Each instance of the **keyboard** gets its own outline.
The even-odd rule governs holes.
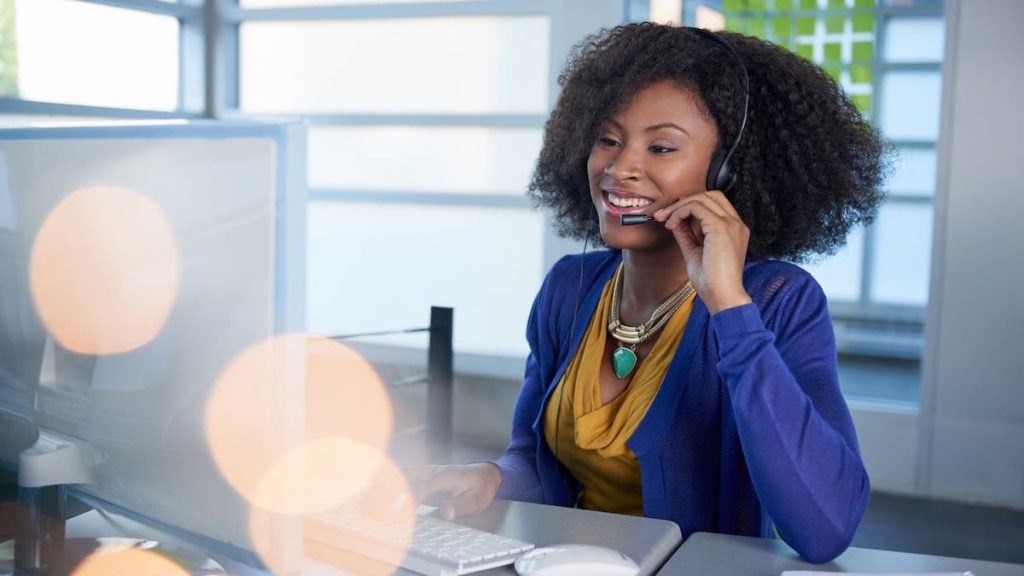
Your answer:
[[[418,513],[412,531],[411,542],[407,550],[395,542],[407,541],[409,527],[388,521],[370,520],[351,508],[339,508],[317,515],[305,524],[305,537],[322,545],[336,547],[358,555],[389,564],[399,563],[402,568],[428,576],[459,576],[514,563],[518,556],[534,548],[532,544],[450,522],[431,516]]]

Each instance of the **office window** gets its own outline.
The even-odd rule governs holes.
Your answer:
[[[240,34],[241,107],[244,112],[447,113],[544,113],[547,103],[547,17],[486,17],[264,22],[242,23]]]
[[[542,256],[543,216],[535,210],[462,206],[311,201],[308,214],[309,241],[307,306],[309,330],[324,334],[370,330],[401,329],[428,324],[429,305],[454,306],[456,315],[455,348],[459,352],[516,357],[523,353],[525,320],[536,289],[543,279],[543,269],[537,265]],[[413,334],[374,339],[396,345],[423,348],[423,335]]]
[[[919,359],[923,341],[924,310],[928,300],[933,210],[931,204],[936,184],[936,143],[938,135],[945,25],[942,0],[723,0],[689,3],[721,12],[726,29],[757,36],[781,45],[818,64],[838,82],[865,116],[871,119],[899,153],[885,187],[887,199],[874,224],[850,235],[847,245],[835,255],[806,264],[828,294],[836,329],[842,369],[853,376],[842,379],[847,396],[916,403],[919,393]],[[872,372],[871,365],[892,367],[882,379]],[[878,363],[879,357],[892,359]]]
[[[3,32],[0,64],[3,68],[0,84],[3,96],[44,102],[168,111],[175,110],[178,102],[179,62],[179,22],[175,17],[70,0],[4,0],[0,5],[0,28]]]
[[[884,134],[891,139],[936,141],[938,135],[938,127],[941,86],[941,78],[938,71],[916,70],[907,71],[893,70],[885,74],[882,85],[883,89],[882,107],[879,123]],[[911,99],[907,95],[915,95]]]
[[[932,218],[931,205],[891,202],[882,208],[874,225],[876,245],[881,248],[874,258],[871,291],[874,300],[879,303],[922,307],[927,303],[930,261]]]
[[[737,0],[725,0],[723,5],[726,29],[764,38],[789,49],[821,66],[840,83],[857,106],[866,113],[870,113],[872,104],[875,39],[875,16],[871,0],[763,0],[759,1]]]
[[[421,194],[438,192],[468,194],[519,195],[526,189],[541,142],[542,133],[540,129],[520,128],[381,126],[317,126],[311,128],[309,135],[309,185],[316,189],[342,189],[362,191],[401,191]]]
[[[324,334],[348,334],[426,326],[431,304],[455,307],[455,352],[520,358],[526,354],[525,324],[534,295],[544,275],[544,216],[530,205],[524,194],[539,150],[549,102],[551,35],[550,15],[538,3],[456,1],[431,3],[426,7],[360,2],[353,13],[343,2],[316,0],[243,0],[228,15],[238,26],[238,111],[247,115],[299,114],[310,122],[308,145],[309,223],[307,309],[310,330]],[[375,337],[372,342],[404,348],[423,348],[422,335]],[[254,8],[276,8],[271,16]]]
[[[241,7],[248,8],[294,7],[322,6],[339,5],[366,4],[368,0],[238,0]],[[386,4],[399,3],[403,4],[429,2],[437,2],[437,0],[373,0],[377,4]],[[460,2],[479,1],[481,0],[446,0],[449,2]]]
[[[0,125],[22,125],[36,118],[70,122],[79,119],[141,119],[194,118],[202,116],[205,97],[204,18],[200,0],[0,0]]]

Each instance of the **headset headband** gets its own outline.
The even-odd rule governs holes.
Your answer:
[[[731,44],[716,33],[701,28],[693,27],[686,27],[691,31],[711,40],[727,50],[732,56],[738,65],[743,74],[744,88],[744,101],[741,125],[732,145],[729,147],[722,164],[728,164],[740,141],[743,135],[747,120],[749,100],[749,77],[745,65],[736,50]]]

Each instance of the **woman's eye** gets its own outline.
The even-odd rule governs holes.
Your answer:
[[[674,148],[666,147],[667,146],[652,145],[649,149],[652,153],[659,154],[664,154],[676,151]]]
[[[612,147],[618,145],[618,141],[612,138],[608,137],[599,137],[598,142],[601,146]]]

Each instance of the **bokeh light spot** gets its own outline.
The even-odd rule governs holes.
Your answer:
[[[127,189],[112,187],[91,187],[76,191],[64,198],[48,215],[35,238],[30,261],[30,285],[34,303],[44,325],[60,344],[71,351],[83,354],[115,354],[134,350],[150,342],[165,324],[176,299],[180,276],[180,255],[172,226],[163,209],[153,200]]]
[[[338,505],[365,487],[381,465],[385,455],[360,442],[344,438],[318,440],[301,446],[287,453],[272,466],[259,484],[253,503],[266,509],[288,514],[310,514],[320,512]]]
[[[403,473],[393,461],[379,451],[374,458],[377,464],[373,473],[364,476],[362,481],[344,501],[327,511],[311,514],[283,514],[253,507],[250,519],[250,532],[253,548],[274,574],[292,573],[306,575],[329,576],[355,574],[369,576],[389,576],[395,573],[408,551],[415,523],[417,504],[412,490]],[[302,550],[281,549],[282,534],[302,530]],[[388,535],[388,542],[384,545],[359,530],[353,530],[348,526],[356,526],[364,530],[384,530]],[[372,546],[377,552],[373,559],[360,555]],[[361,449],[349,446],[351,453],[375,451],[366,445]],[[319,449],[310,447],[309,454],[317,453]],[[321,441],[327,445],[333,441]]]
[[[150,551],[133,548],[129,548],[121,550],[101,552],[91,555],[85,560],[72,572],[70,576],[188,576],[189,572],[182,567],[163,555]]]
[[[351,349],[327,339],[303,334],[289,334],[273,337],[242,352],[219,377],[208,400],[205,420],[207,439],[216,465],[232,487],[251,503],[268,511],[287,513],[310,513],[328,509],[347,497],[373,470],[390,441],[393,423],[392,406],[383,382],[367,361]]]

